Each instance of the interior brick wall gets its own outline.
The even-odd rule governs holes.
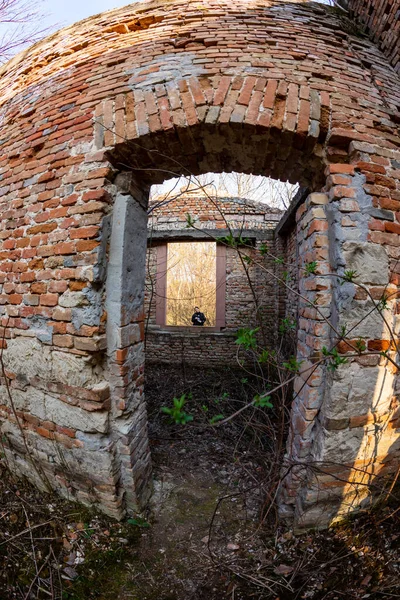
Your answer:
[[[278,286],[273,276],[276,270],[274,259],[274,231],[283,211],[241,198],[206,197],[193,192],[183,194],[163,205],[157,206],[157,198],[149,207],[150,216],[148,230],[148,264],[145,299],[146,327],[146,360],[154,362],[181,362],[210,365],[237,364],[237,347],[235,343],[235,333],[242,327],[259,327],[261,319],[267,345],[272,348],[277,340],[277,308],[276,291]],[[247,276],[237,250],[225,245],[226,251],[225,327],[219,332],[208,332],[205,328],[200,332],[190,328],[183,332],[156,325],[156,303],[157,297],[155,287],[157,264],[156,260],[157,244],[182,240],[205,241],[216,240],[230,233],[248,239],[249,248],[241,246],[240,251],[255,259],[255,264],[247,266]],[[195,229],[187,229],[187,214],[195,221]],[[262,256],[259,251],[262,244],[269,248],[269,253]],[[249,286],[249,276],[253,290]]]

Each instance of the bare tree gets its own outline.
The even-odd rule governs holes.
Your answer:
[[[43,19],[45,15],[41,9],[42,0],[0,0],[0,64],[4,63],[20,50],[29,45],[36,43],[53,29],[52,27],[43,27]]]
[[[202,187],[206,190],[208,195],[216,197],[221,197],[225,196],[242,198],[265,203],[272,207],[284,209],[288,208],[298,189],[298,184],[293,184],[266,177],[234,172],[230,173],[209,173],[195,177],[191,182],[191,178],[183,177],[171,180],[159,186],[153,186],[151,194],[167,198],[176,196],[176,192],[171,193],[172,190],[178,190],[182,188],[186,191],[191,187],[191,183],[198,189]],[[198,194],[201,195],[201,188]]]
[[[215,320],[216,306],[215,302],[216,280],[216,250],[214,242],[184,242],[168,244],[167,303],[167,325],[179,325],[192,326],[191,317],[193,313],[193,307],[198,305],[205,314],[207,319],[206,326],[215,326]]]

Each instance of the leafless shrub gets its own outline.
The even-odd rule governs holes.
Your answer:
[[[45,15],[41,9],[42,0],[0,0],[0,64],[5,62],[10,59],[13,55],[27,46],[34,44],[41,39],[53,29],[50,27],[43,27],[43,19]]]

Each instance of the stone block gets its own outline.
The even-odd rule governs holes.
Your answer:
[[[58,302],[61,307],[66,308],[70,308],[86,306],[89,304],[88,300],[86,296],[83,292],[72,292],[68,291],[61,295],[60,296]]]
[[[394,391],[395,378],[384,366],[368,367],[362,367],[356,363],[351,363],[341,367],[335,374],[334,378],[325,394],[323,413],[327,419],[346,419],[369,413],[384,412],[390,404]]]
[[[377,244],[366,242],[350,242],[343,243],[343,256],[345,264],[345,270],[354,270],[357,274],[356,281],[362,284],[385,285],[389,283],[389,269],[388,256],[384,247]]]

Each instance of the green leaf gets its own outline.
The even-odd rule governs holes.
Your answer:
[[[303,362],[304,361],[297,361],[297,359],[293,356],[291,356],[287,361],[282,363],[282,366],[289,371],[296,373],[298,373]]]
[[[237,338],[235,343],[247,350],[252,349],[256,349],[257,345],[256,333],[259,331],[259,328],[252,329],[246,328],[241,328],[237,333]]]
[[[162,406],[160,410],[171,418],[169,419],[176,424],[186,424],[193,420],[193,416],[185,412],[183,408],[186,402],[186,394],[183,394],[180,398],[174,397],[173,400],[173,406],[171,407]],[[189,394],[190,398],[192,396]]]
[[[271,356],[271,352],[269,350],[265,349],[263,349],[258,358],[258,361],[261,365],[262,363],[266,363],[270,360]]]
[[[282,319],[280,324],[279,327],[279,333],[283,334],[286,333],[291,330],[295,330],[296,328],[296,322],[293,320],[289,318],[285,318],[283,319]]]
[[[188,212],[186,215],[186,228],[189,228],[194,227],[196,221]]]
[[[224,419],[225,418],[224,415],[220,414],[219,414],[217,415],[216,415],[209,420],[209,424],[212,425],[213,425],[219,421]]]
[[[150,528],[151,526],[146,520],[140,517],[136,517],[138,518],[129,518],[127,521],[128,524],[143,528]]]
[[[270,401],[271,397],[269,396],[256,395],[253,399],[254,406],[261,408],[271,408],[274,406],[273,405]]]
[[[354,270],[348,269],[350,270],[345,270],[343,275],[343,279],[342,283],[345,282],[352,282],[357,275],[358,275],[356,271]]]
[[[308,263],[305,265],[305,275],[308,276],[306,275],[316,274],[316,270],[318,265],[317,261],[313,261]]]

